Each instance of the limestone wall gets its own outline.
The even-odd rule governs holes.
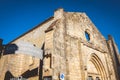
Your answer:
[[[96,77],[94,74],[94,80],[97,76],[99,77],[103,80],[110,80],[109,74],[109,70],[112,69],[107,66],[111,63],[108,63],[110,59],[107,57],[109,57],[109,53],[105,39],[97,29],[86,15],[85,13],[64,12],[61,8],[60,10],[56,11],[55,15],[58,20],[57,21],[54,25],[52,31],[46,33],[47,36],[46,37],[45,43],[46,47],[45,47],[48,52],[52,55],[51,60],[52,58],[52,68],[50,69],[52,72],[52,74],[48,74],[53,76],[53,80],[59,80],[59,77],[60,73],[64,73],[65,75],[65,80],[86,80],[88,76],[88,73],[91,73],[90,70],[91,72],[90,68],[94,68],[94,72],[96,72]],[[90,62],[91,55],[94,53],[99,58],[102,66],[102,68],[104,71],[104,73],[102,75],[100,72],[96,71],[96,66],[92,65],[94,64]],[[90,39],[89,42],[86,38],[85,33],[86,31],[89,35]],[[49,57],[46,62],[47,65],[49,66],[50,61]],[[98,76],[101,75],[103,76]],[[52,40],[53,38],[53,42]],[[51,45],[48,45],[49,44]]]
[[[105,39],[97,29],[93,23],[91,21],[86,15],[85,13],[68,12],[66,13],[65,14],[66,32],[67,34],[73,37],[81,38],[83,42],[84,41],[88,41],[87,40],[85,36],[85,30],[89,35],[90,39],[89,43],[90,43],[95,47],[99,49],[102,49],[102,51],[106,51],[107,52],[108,51],[106,45],[106,40]]]
[[[59,80],[61,72],[65,75],[65,80],[87,80],[88,76],[92,75],[94,79],[99,76],[101,80],[115,80],[115,73],[112,72],[115,71],[110,69],[114,69],[112,59],[110,55],[106,41],[106,40],[91,21],[86,15],[85,13],[71,12],[64,12],[63,9],[60,9],[54,12],[54,18],[49,19],[48,21],[42,24],[23,35],[11,42],[12,43],[16,43],[20,41],[23,41],[31,43],[34,46],[40,49],[44,47],[44,52],[42,70],[42,77],[51,76],[53,80]],[[33,56],[23,54],[19,53],[21,54],[16,54],[6,55],[2,56],[0,60],[0,80],[3,80],[7,71],[11,72],[13,76],[17,77],[25,72],[29,70],[30,71],[38,67],[39,67],[40,59],[32,57]],[[38,75],[34,76],[29,78],[31,80],[38,79]],[[87,32],[89,39],[88,41],[87,38],[85,34],[85,32]]]
[[[35,58],[29,55],[25,55],[24,53],[14,54],[15,53],[8,55],[3,55],[5,56],[1,57],[0,62],[0,80],[3,80],[7,71],[10,71],[13,76],[16,77],[20,76],[22,74],[27,71],[30,71],[38,67],[39,67],[40,60],[39,58]],[[48,22],[43,23],[42,25],[38,25],[35,29],[33,29],[27,33],[18,38],[11,42],[13,44],[14,44],[21,41],[27,42],[33,44],[33,46],[37,47],[41,49],[42,45],[43,46],[45,35],[45,31],[51,24],[54,20],[53,19],[52,17]]]

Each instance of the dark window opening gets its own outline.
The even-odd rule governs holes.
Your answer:
[[[88,80],[93,80],[92,76],[88,76]]]
[[[43,80],[52,80],[52,76],[45,76],[44,75]]]
[[[98,77],[96,77],[96,80],[100,80],[100,78]]]
[[[87,41],[90,41],[90,34],[89,34],[86,32],[85,31],[85,36]]]

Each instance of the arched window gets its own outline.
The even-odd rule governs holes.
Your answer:
[[[85,32],[85,36],[87,41],[90,41],[90,35],[86,30]]]

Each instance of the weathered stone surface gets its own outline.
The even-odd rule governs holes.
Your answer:
[[[13,76],[16,77],[20,76],[27,71],[31,71],[37,68],[39,68],[40,69],[36,72],[39,73],[29,77],[27,78],[31,80],[36,80],[44,78],[52,78],[52,80],[60,80],[60,75],[62,72],[65,76],[65,80],[86,80],[91,77],[95,80],[97,77],[101,80],[119,80],[118,67],[120,63],[117,47],[115,44],[114,40],[111,38],[107,41],[98,30],[92,22],[85,13],[71,12],[66,12],[65,13],[63,9],[57,9],[54,14],[54,18],[52,18],[38,26],[22,36],[10,43],[17,43],[20,41],[24,41],[30,43],[38,48],[43,50],[43,60],[41,61],[37,58],[33,57],[29,55],[21,54],[17,54],[3,55],[0,60],[0,80],[4,80],[7,71],[10,71]],[[86,34],[87,32],[89,40],[87,39]],[[30,75],[33,72],[29,72]],[[24,49],[27,49],[27,45],[26,48]]]

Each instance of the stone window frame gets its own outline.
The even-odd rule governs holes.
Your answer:
[[[87,29],[84,31],[86,41],[91,42],[92,38],[90,31]]]

